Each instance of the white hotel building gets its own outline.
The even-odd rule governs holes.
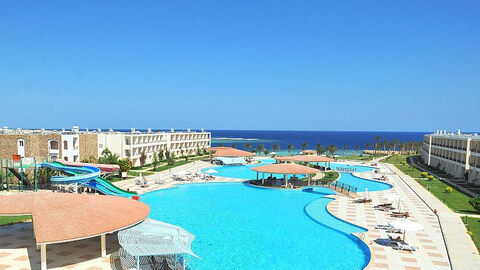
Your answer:
[[[203,130],[197,132],[189,129],[186,131],[179,131],[175,132],[172,128],[170,132],[152,132],[151,129],[147,129],[147,132],[139,132],[132,128],[130,132],[116,132],[111,130],[107,132],[94,132],[98,137],[98,157],[107,148],[114,153],[119,154],[121,158],[129,158],[135,166],[140,164],[139,158],[144,152],[147,157],[147,163],[153,162],[153,154],[158,153],[160,150],[172,152],[177,157],[184,155],[189,155],[196,154],[197,150],[211,147],[211,133]]]
[[[145,133],[132,129],[128,132],[119,132],[111,129],[105,132],[101,130],[88,130],[80,131],[77,125],[70,130],[50,130],[40,129],[36,130],[30,129],[10,129],[6,127],[0,129],[0,158],[12,159],[12,155],[19,155],[23,157],[36,157],[40,159],[48,158],[60,158],[69,161],[79,162],[83,159],[98,159],[106,148],[124,158],[129,158],[135,166],[140,165],[140,157],[144,152],[147,158],[146,163],[153,161],[153,155],[161,150],[173,153],[177,156],[196,154],[197,150],[211,147],[211,133],[203,130],[199,131],[192,131],[188,129],[184,131],[158,131],[154,132],[149,128]]]
[[[424,135],[424,142],[422,152],[422,158],[426,164],[441,170],[457,178],[463,178],[470,183],[480,185],[480,136],[477,134],[462,134],[459,130],[454,133],[448,133],[445,131],[437,131],[433,134]]]

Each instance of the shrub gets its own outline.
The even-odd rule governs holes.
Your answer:
[[[422,178],[426,178],[428,175],[428,173],[426,172],[422,172],[421,175]]]
[[[476,210],[480,211],[480,198],[472,198],[474,199],[470,199],[469,202]]]
[[[132,167],[132,163],[127,157],[126,159],[122,159],[118,161],[118,165],[120,166],[120,171],[123,172],[128,172]]]
[[[434,176],[432,175],[428,175],[428,177],[427,177],[429,181],[430,181],[434,180]]]
[[[454,190],[453,189],[452,187],[445,187],[445,191],[444,189],[445,193],[450,193]]]
[[[473,232],[471,231],[466,231],[466,233],[472,237],[473,236]]]

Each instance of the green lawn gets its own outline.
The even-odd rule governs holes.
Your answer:
[[[27,220],[30,220],[31,218],[31,216],[29,215],[26,215],[22,216],[0,216],[0,225],[4,225],[16,223]]]
[[[330,183],[334,181],[339,178],[339,173],[334,171],[326,171],[324,175],[320,180],[322,184],[326,184]]]
[[[468,218],[467,221],[468,225],[467,226],[467,230],[472,232],[473,233],[472,238],[478,250],[479,249],[480,251],[480,218]]]
[[[480,214],[480,212],[473,208],[473,206],[468,202],[471,197],[457,190],[453,187],[453,191],[450,193],[445,193],[445,188],[450,186],[449,185],[435,178],[433,180],[429,180],[421,177],[421,171],[412,166],[408,165],[406,158],[409,156],[403,155],[399,155],[397,156],[392,156],[384,160],[384,162],[393,164],[400,170],[404,173],[410,176],[420,183],[424,187],[428,190],[435,196],[447,205],[451,209],[456,212],[469,214],[473,213]]]
[[[172,165],[165,165],[157,167],[155,171],[158,172],[168,170],[173,168],[176,167],[190,163],[196,161],[194,160],[187,160],[189,161],[182,160],[178,160]],[[152,170],[153,172],[153,169]]]

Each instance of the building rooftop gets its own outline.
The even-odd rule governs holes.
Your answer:
[[[477,133],[463,133],[459,130],[458,130],[455,132],[448,132],[445,130],[438,130],[433,133],[434,134],[429,134],[429,135],[437,137],[453,138],[462,139],[471,138],[477,140],[477,139],[480,140],[480,135]]]
[[[103,131],[102,129],[88,129],[80,130],[78,126],[74,126],[69,130],[63,128],[58,130],[56,129],[44,129],[46,128],[34,129],[10,128],[6,127],[0,128],[0,134],[14,135],[21,134],[64,134],[62,135],[75,134],[123,134],[138,135],[149,134],[156,135],[154,134],[177,133],[193,133],[206,132],[203,128],[198,131],[189,129],[176,131],[172,128],[170,131],[162,130],[153,130],[150,128],[141,131],[134,128],[132,128],[128,131],[115,130],[111,128],[107,130]]]

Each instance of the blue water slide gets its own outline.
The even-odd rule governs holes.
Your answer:
[[[100,169],[93,167],[88,166],[80,167],[69,167],[64,165],[60,163],[55,162],[53,163],[42,163],[39,167],[45,167],[66,172],[70,176],[53,176],[50,178],[51,182],[58,184],[83,183],[94,179],[100,176]]]
[[[62,171],[70,176],[52,176],[51,179],[52,182],[58,184],[66,184],[77,183],[83,186],[94,189],[105,195],[112,195],[124,197],[131,198],[136,195],[135,193],[123,190],[117,187],[111,183],[107,180],[100,177],[100,169],[93,167],[89,166],[77,167],[70,167],[58,162],[51,163],[42,163],[40,166]]]

